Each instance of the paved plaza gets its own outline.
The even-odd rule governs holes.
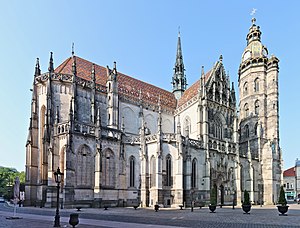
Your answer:
[[[207,207],[200,209],[196,207],[192,213],[189,207],[183,210],[175,209],[167,209],[163,208],[156,212],[152,209],[139,208],[135,210],[132,208],[110,208],[107,210],[100,208],[97,209],[91,208],[82,209],[79,213],[74,209],[60,209],[61,219],[61,227],[71,227],[68,223],[70,214],[75,212],[79,214],[80,223],[76,228],[84,227],[88,228],[93,227],[126,227],[134,228],[149,227],[153,228],[198,227],[211,228],[215,227],[222,228],[228,227],[243,228],[262,227],[266,228],[277,227],[300,227],[300,205],[296,204],[291,204],[288,212],[288,216],[279,216],[276,206],[253,206],[250,215],[243,214],[241,207],[236,207],[234,210],[230,207],[217,208],[216,213],[210,213]],[[17,216],[22,219],[5,219],[13,215],[13,207],[6,204],[0,204],[0,227],[15,227],[13,228],[25,227],[35,228],[42,227],[53,227],[55,209],[30,207],[17,208]]]

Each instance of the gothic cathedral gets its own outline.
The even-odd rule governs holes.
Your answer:
[[[74,54],[54,69],[52,52],[50,56],[48,72],[41,73],[38,58],[36,64],[32,90],[31,113],[28,137],[26,145],[26,175],[25,204],[52,207],[56,205],[57,191],[54,173],[59,166],[63,176],[60,186],[60,203],[65,207],[85,206],[90,207],[119,206],[136,206],[148,207],[157,204],[165,207],[188,206],[193,202],[209,202],[211,189],[214,185],[218,187],[217,204],[240,204],[244,190],[249,191],[252,204],[272,204],[276,202],[282,180],[282,160],[279,142],[279,95],[278,84],[279,60],[274,56],[268,56],[268,50],[261,42],[261,31],[254,18],[246,38],[247,45],[243,53],[238,73],[239,102],[236,98],[236,91],[225,70],[221,57],[208,72],[202,70],[200,79],[187,88],[187,82],[183,60],[180,34],[178,34],[177,52],[172,82],[173,88],[170,92],[123,74],[117,71],[116,63],[110,68],[100,66],[79,57]]]

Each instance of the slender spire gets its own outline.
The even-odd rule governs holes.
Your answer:
[[[76,57],[74,56],[72,56],[73,61],[72,66],[72,71],[73,75],[75,75],[76,77],[77,73],[76,59]]]
[[[205,76],[204,67],[203,65],[201,68],[201,77],[204,77]]]
[[[54,72],[53,57],[53,52],[50,52],[50,57],[48,70],[51,74],[52,73]]]
[[[56,109],[55,122],[55,124],[59,123],[59,106],[57,106]]]
[[[174,74],[172,79],[173,89],[173,93],[174,93],[176,98],[179,99],[182,95],[183,93],[186,89],[187,84],[186,79],[184,72],[185,70],[184,66],[183,59],[181,44],[181,40],[180,31],[178,33],[178,37],[177,48],[175,65],[174,70]]]
[[[100,127],[101,125],[101,120],[100,107],[98,107],[97,112],[97,122],[96,123],[97,127]]]
[[[177,70],[181,72],[185,71],[184,70],[183,57],[182,53],[181,42],[180,32],[179,30],[178,36],[177,49],[176,58],[175,69],[177,66]]]
[[[37,58],[36,61],[35,72],[35,76],[39,76],[41,73],[39,61],[39,58]]]
[[[74,50],[74,41],[72,44],[72,55],[73,57],[75,53]]]
[[[92,66],[92,70],[91,73],[92,81],[95,82],[95,78],[96,80],[95,75],[95,65],[93,62]]]
[[[72,109],[73,103],[73,98],[74,100],[73,96],[70,100],[70,104],[69,115],[69,120],[72,121],[73,119],[73,107]]]
[[[125,132],[125,127],[124,120],[124,116],[122,116],[121,128],[123,133]]]

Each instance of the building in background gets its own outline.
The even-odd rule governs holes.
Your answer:
[[[240,100],[236,101],[236,92],[234,86],[225,70],[221,56],[211,69],[205,72],[203,67],[200,79],[188,88],[181,44],[181,38],[179,33],[174,71],[172,79],[173,91],[167,91],[118,72],[116,62],[111,68],[99,66],[73,54],[55,69],[51,52],[48,72],[42,73],[37,59],[33,82],[30,123],[26,149],[26,179],[25,204],[29,205],[56,206],[56,185],[53,174],[58,167],[63,171],[64,177],[61,186],[60,201],[66,207],[85,205],[94,207],[140,205],[144,207],[160,204],[169,207],[186,204],[190,206],[192,201],[209,201],[211,187],[215,184],[218,188],[218,204],[231,204],[234,199],[240,204],[244,190],[249,190],[251,201],[258,203],[272,204],[276,202],[282,180],[282,163],[279,139],[278,59],[274,56],[269,56],[267,48],[261,43],[261,31],[254,18],[246,38],[247,45],[243,52],[239,70],[239,88]]]
[[[283,172],[283,184],[287,200],[292,200],[296,199],[297,195],[296,190],[296,171],[295,173],[296,168],[295,167],[291,167]]]

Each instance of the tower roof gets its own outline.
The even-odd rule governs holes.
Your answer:
[[[131,77],[119,72],[118,73],[118,91],[120,95],[125,97],[130,100],[138,101],[140,96],[139,92],[141,89],[142,93],[141,94],[143,102],[157,107],[158,100],[160,94],[161,103],[162,107],[172,111],[175,110],[177,101],[176,100],[174,94],[170,92],[155,86]],[[76,56],[77,77],[90,81],[92,80],[91,75],[91,71],[93,67],[93,63],[80,57]],[[95,73],[96,83],[101,85],[105,87],[107,78],[106,69],[105,67],[95,64],[94,67]],[[55,69],[55,73],[67,74],[72,75],[72,57],[69,57],[61,64]]]
[[[261,43],[261,34],[260,27],[255,24],[256,23],[256,19],[254,17],[252,20],[252,24],[250,28],[246,38],[247,42],[247,46],[244,51],[242,55],[242,63],[252,59],[261,58],[267,57],[268,53],[268,51],[266,47]]]

